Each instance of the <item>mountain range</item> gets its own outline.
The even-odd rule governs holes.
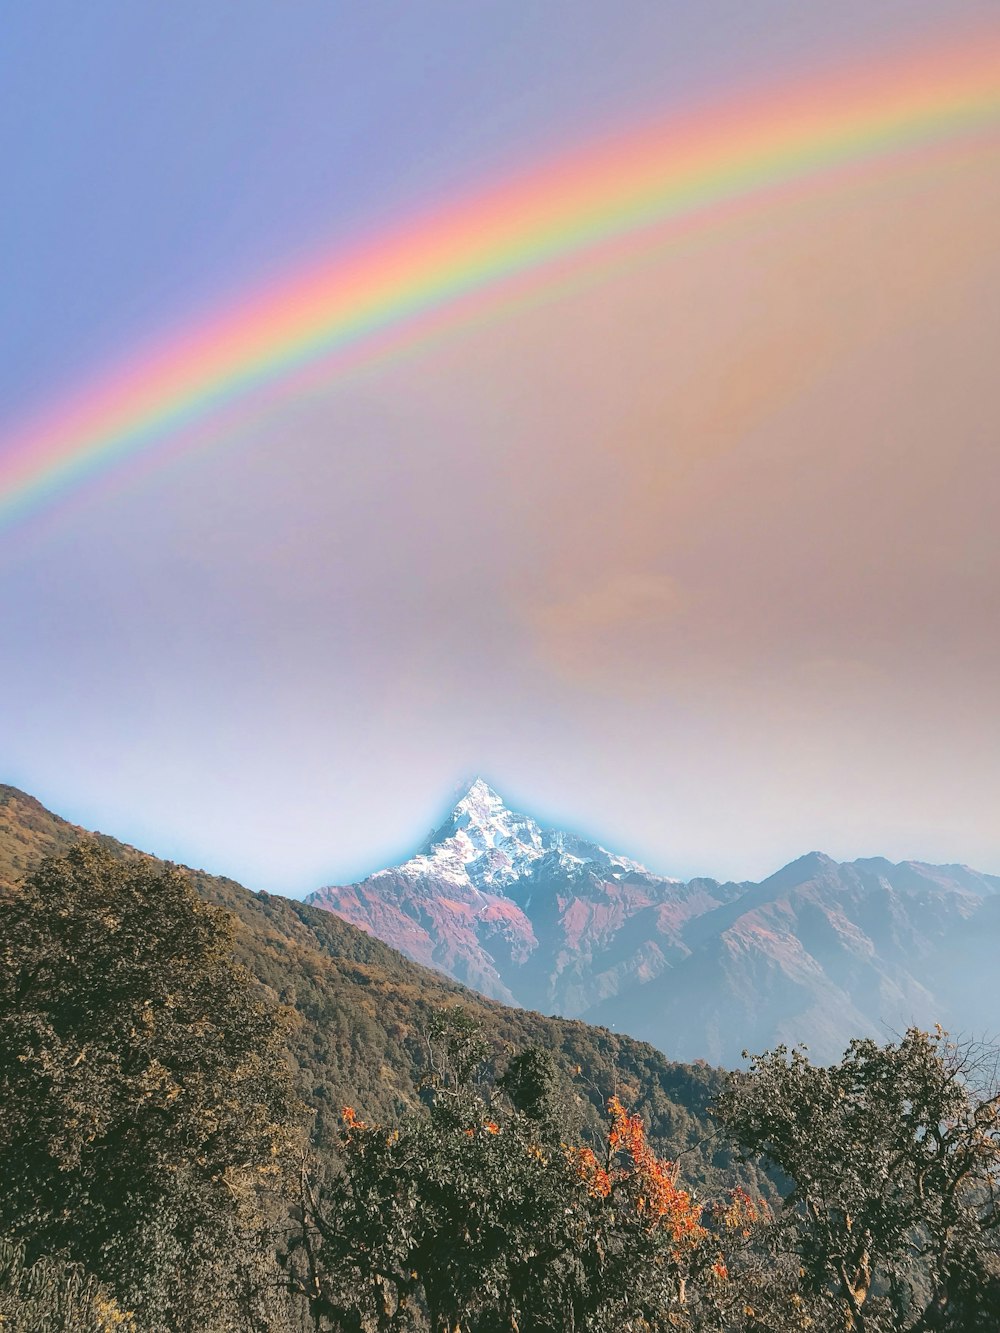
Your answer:
[[[928,1028],[938,1022],[956,1034],[991,1035],[1000,1020],[1000,971],[993,962],[1000,942],[1000,878],[959,866],[869,858],[843,863],[813,851],[759,883],[668,879],[575,834],[545,828],[528,815],[511,810],[487,783],[478,778],[411,859],[357,883],[323,888],[305,900],[378,937],[411,958],[504,1003],[585,1020],[649,1041],[675,1059],[737,1065],[743,1051],[804,1042],[815,1059],[836,1060],[854,1036],[888,1037],[914,1023]]]

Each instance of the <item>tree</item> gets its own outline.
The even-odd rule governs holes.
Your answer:
[[[812,1065],[803,1051],[782,1048],[751,1058],[749,1072],[734,1076],[717,1110],[722,1121],[748,1155],[759,1156],[788,1179],[784,1205],[768,1236],[774,1251],[794,1255],[800,1300],[830,1326],[871,1333],[875,1330],[994,1330],[998,1293],[996,1244],[1000,1213],[997,1178],[1000,1167],[1000,1093],[976,1090],[977,1053],[952,1043],[940,1029],[930,1034],[911,1028],[899,1043],[852,1042],[840,1064],[826,1068]]]
[[[578,1119],[553,1057],[548,1051],[535,1047],[530,1047],[512,1058],[497,1085],[506,1093],[514,1107],[536,1125],[539,1136],[546,1142],[557,1141],[568,1136],[567,1130],[576,1130]]]
[[[143,1328],[268,1328],[267,1255],[270,1242],[261,1208],[262,1196],[282,1180],[299,1108],[285,1063],[282,1016],[233,957],[229,914],[200,901],[179,872],[142,859],[118,860],[92,844],[81,844],[63,857],[48,860],[18,889],[0,898],[0,1127],[0,1229],[23,1245],[29,1266],[43,1256],[63,1256],[106,1285],[123,1308],[134,1311]]]
[[[700,1221],[701,1207],[680,1187],[675,1169],[648,1147],[642,1122],[613,1097],[609,1125],[599,1149],[566,1145],[556,1130],[552,1115],[559,1104],[553,1063],[534,1049],[514,1058],[505,1076],[496,1081],[480,1029],[458,1010],[439,1019],[429,1031],[428,1107],[392,1128],[363,1122],[350,1107],[344,1110],[342,1174],[321,1189],[304,1183],[302,1235],[289,1261],[311,1301],[316,1328],[407,1330],[429,1325],[437,1333],[513,1333],[694,1327],[699,1291],[710,1291],[725,1279],[714,1243]]]

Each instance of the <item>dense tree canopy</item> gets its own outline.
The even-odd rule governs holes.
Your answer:
[[[230,917],[199,900],[180,874],[140,859],[117,860],[92,845],[83,845],[45,863],[20,888],[0,898],[0,1173],[0,1228],[25,1246],[29,1264],[42,1255],[63,1255],[108,1285],[123,1305],[140,1313],[144,1327],[205,1328],[207,1314],[226,1328],[222,1308],[249,1300],[244,1287],[260,1273],[261,1196],[283,1176],[298,1106],[287,1071],[282,1018],[249,975],[233,962]],[[261,1293],[250,1304],[267,1305]]]
[[[351,1107],[344,1110],[343,1171],[323,1188],[305,1187],[302,1230],[288,1260],[321,1329],[433,1329],[437,1333],[489,1333],[500,1330],[575,1331],[708,1327],[700,1322],[726,1278],[716,1238],[702,1222],[703,1209],[679,1183],[676,1168],[649,1148],[641,1120],[612,1097],[606,1134],[593,1148],[564,1142],[557,1118],[561,1104],[556,1067],[543,1051],[528,1050],[515,1057],[503,1078],[495,1081],[487,1060],[489,1046],[468,1016],[459,1011],[444,1016],[428,1035],[427,1109],[392,1128],[363,1122]]]

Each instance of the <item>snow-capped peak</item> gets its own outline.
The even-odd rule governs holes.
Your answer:
[[[443,878],[470,888],[498,893],[530,873],[543,857],[553,857],[564,870],[575,870],[591,862],[617,877],[630,872],[648,873],[637,863],[610,853],[603,848],[571,834],[545,830],[532,817],[509,809],[500,795],[481,778],[475,778],[443,824],[431,834],[415,856],[392,871],[377,872]]]
[[[503,820],[503,816],[510,813],[507,809],[501,796],[481,778],[477,777],[469,786],[464,796],[457,802],[451,817],[467,816],[471,822],[483,825],[488,824],[492,821]]]

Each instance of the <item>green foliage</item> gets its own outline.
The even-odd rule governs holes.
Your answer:
[[[228,1328],[224,1310],[265,1300],[246,1293],[248,1284],[258,1287],[261,1255],[269,1251],[259,1200],[281,1182],[298,1107],[286,1065],[281,1016],[246,971],[233,963],[230,917],[198,899],[182,875],[145,860],[123,860],[87,843],[41,865],[21,888],[0,898],[0,1177],[0,1228],[26,1245],[29,1265],[42,1256],[63,1256],[108,1285],[123,1306],[135,1310],[144,1327]]]
[[[486,1060],[489,1048],[479,1024],[462,1010],[438,1016],[429,1032],[428,1107],[392,1128],[366,1123],[349,1107],[344,1110],[343,1170],[323,1187],[303,1181],[302,1229],[288,1257],[289,1268],[311,1305],[316,1328],[406,1330],[427,1327],[457,1333],[488,1333],[492,1330],[592,1331],[696,1327],[720,1284],[715,1243],[699,1221],[701,1210],[677,1184],[675,1169],[647,1147],[641,1122],[613,1099],[599,1154],[561,1142],[550,1114],[557,1103],[558,1070],[547,1053],[533,1048],[518,1055],[498,1081]]]
[[[41,1258],[29,1267],[26,1263],[24,1246],[0,1239],[0,1326],[22,1333],[59,1333],[63,1330],[83,1333],[135,1333],[135,1325],[131,1315],[121,1310],[103,1287],[75,1266]]]
[[[749,1073],[734,1077],[718,1108],[721,1120],[746,1151],[780,1170],[789,1181],[782,1210],[767,1237],[774,1252],[794,1256],[799,1305],[819,1324],[871,1333],[875,1330],[994,1330],[1000,1302],[997,1246],[1000,1217],[1000,1095],[975,1092],[977,1061],[971,1048],[957,1048],[940,1030],[931,1035],[912,1028],[900,1042],[881,1046],[870,1040],[853,1041],[840,1065],[815,1067],[801,1050],[778,1049],[752,1059]]]
[[[537,1047],[531,1047],[512,1058],[498,1085],[508,1096],[514,1108],[535,1124],[540,1139],[546,1142],[556,1141],[562,1137],[575,1137],[579,1118],[576,1114],[568,1084],[550,1052]]]

